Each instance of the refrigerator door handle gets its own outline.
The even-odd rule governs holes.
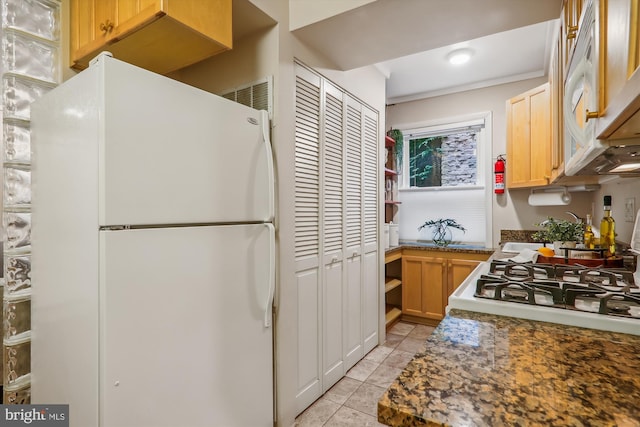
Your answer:
[[[265,225],[268,229],[269,233],[269,281],[268,296],[265,309],[264,320],[265,329],[271,327],[272,323],[272,311],[275,289],[275,228],[273,224],[269,223],[265,223]]]
[[[270,137],[270,129],[269,125],[270,123],[268,113],[266,110],[261,110],[262,133],[265,144],[265,148],[267,153],[267,163],[269,186],[268,184],[269,192],[269,221],[273,221],[275,214],[275,177],[273,153]]]

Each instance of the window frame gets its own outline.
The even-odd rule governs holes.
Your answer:
[[[399,175],[399,190],[406,191],[454,191],[462,189],[485,189],[489,184],[487,180],[488,171],[485,165],[491,154],[492,137],[491,126],[491,112],[482,112],[462,116],[452,117],[411,124],[397,127],[403,132],[402,163],[402,171]],[[450,134],[477,126],[481,127],[477,137],[476,146],[476,159],[477,163],[476,178],[476,184],[466,185],[438,187],[410,187],[409,160],[409,140],[425,137]]]

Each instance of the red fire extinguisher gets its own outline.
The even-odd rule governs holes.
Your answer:
[[[494,190],[495,194],[504,194],[505,190],[505,159],[500,155],[499,155],[494,165],[494,175],[495,173]]]

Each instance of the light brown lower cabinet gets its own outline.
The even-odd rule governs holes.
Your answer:
[[[404,319],[431,324],[437,323],[444,318],[448,298],[466,278],[480,262],[489,258],[490,254],[426,251],[424,255],[417,251],[411,251],[418,253],[402,255],[402,313]]]

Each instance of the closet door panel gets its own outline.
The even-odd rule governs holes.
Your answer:
[[[322,286],[320,254],[320,207],[321,199],[320,178],[321,94],[319,77],[302,67],[296,67],[295,126],[295,165],[294,248],[297,282],[297,332],[298,388],[296,396],[297,409],[300,413],[322,394],[322,336],[319,326],[322,320]]]
[[[364,355],[363,346],[362,321],[362,285],[363,223],[363,182],[362,163],[363,117],[362,104],[354,98],[346,96],[345,132],[346,168],[345,174],[346,196],[346,210],[345,214],[346,228],[346,249],[347,275],[345,293],[345,357],[346,369],[350,368]]]
[[[343,314],[344,300],[343,284],[344,280],[344,269],[343,250],[344,222],[343,218],[344,202],[343,173],[344,169],[343,152],[343,91],[323,80],[322,91],[322,107],[323,113],[321,117],[322,131],[322,177],[321,181],[322,195],[322,230],[324,267],[323,304],[323,321],[322,325],[323,337],[323,391],[326,391],[345,375],[343,343],[344,318]]]

